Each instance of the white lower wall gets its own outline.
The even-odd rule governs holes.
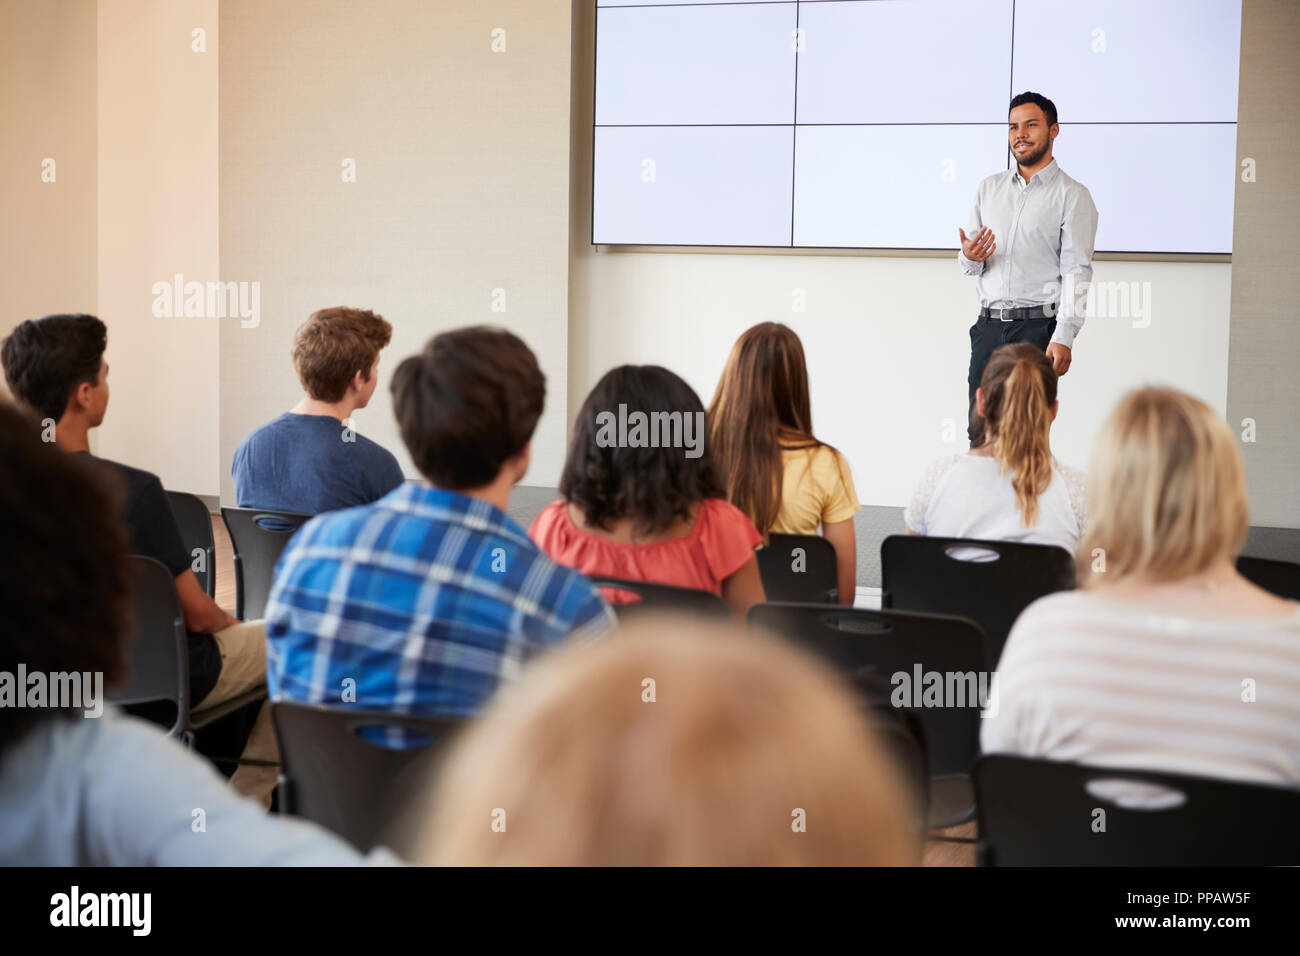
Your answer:
[[[604,371],[620,363],[661,364],[683,376],[708,404],[733,341],[749,325],[768,320],[789,324],[803,339],[811,380],[813,421],[818,437],[840,448],[848,457],[863,504],[903,506],[924,466],[935,456],[964,449],[970,329],[976,310],[974,280],[961,275],[954,260],[919,258],[600,252],[575,237],[570,293],[570,408],[575,409]],[[1053,430],[1053,451],[1066,463],[1086,467],[1093,437],[1117,398],[1127,389],[1149,382],[1171,384],[1195,394],[1220,411],[1225,408],[1231,265],[1215,263],[1107,262],[1095,264],[1094,282],[1150,283],[1150,325],[1136,328],[1134,319],[1091,318],[1076,343],[1073,366],[1060,383],[1060,412]],[[803,289],[807,311],[793,312],[795,289]]]

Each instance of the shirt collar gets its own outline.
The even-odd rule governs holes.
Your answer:
[[[479,532],[491,532],[528,541],[527,533],[508,515],[489,502],[448,489],[429,486],[421,482],[406,481],[378,501],[376,505],[392,510],[431,519],[455,523]]]
[[[1034,174],[1029,183],[1025,183],[1017,165],[1010,171],[1021,188],[1028,188],[1036,181],[1040,181],[1045,185],[1050,184],[1056,177],[1061,172],[1054,157],[1049,164]]]

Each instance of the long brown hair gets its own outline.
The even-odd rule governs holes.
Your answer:
[[[1057,394],[1057,376],[1050,361],[1042,350],[1028,342],[999,346],[989,359],[980,382],[984,397],[984,442],[992,442],[993,457],[1000,463],[1002,474],[1009,473],[1025,525],[1032,526],[1037,518],[1037,499],[1050,485],[1052,478],[1052,458],[1049,440],[1052,410]]]
[[[733,346],[708,411],[709,438],[714,462],[723,480],[727,499],[743,511],[766,536],[780,513],[783,479],[782,449],[818,448],[825,445],[812,434],[808,376],[802,343],[794,331],[781,323],[763,322],[745,331]]]

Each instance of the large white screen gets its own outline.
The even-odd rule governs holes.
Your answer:
[[[800,3],[799,22],[806,44],[799,57],[798,124],[860,123],[988,123],[1007,108],[1011,63],[1011,0],[971,0],[955,6],[950,0],[880,0],[871,3],[847,2]]]
[[[1231,187],[1234,175],[1236,127],[1232,124],[1160,124],[1154,125],[1088,124],[1063,127],[1055,153],[1059,167],[1088,187],[1099,212],[1096,248],[1116,251],[1230,253],[1233,222],[1234,189],[1222,188],[1225,178]]]
[[[1005,122],[1010,96],[1030,88],[1056,101],[1063,125],[1054,152],[1063,169],[1090,189],[1099,209],[1098,251],[1197,253],[1231,252],[1241,0],[799,0],[795,2],[665,2],[661,0],[602,0],[598,5],[592,242],[596,243],[868,248],[956,248],[956,226],[967,221],[979,179],[1009,167]],[[640,180],[644,160],[655,160],[659,177],[654,190]]]
[[[943,248],[953,244],[973,202],[978,182],[1005,161],[1006,133],[1001,125],[939,126],[800,126],[797,131],[795,177],[795,245],[811,247],[862,247]]]
[[[793,130],[790,126],[730,127],[605,127],[595,130],[594,190],[602,199],[595,208],[594,233],[602,243],[789,246],[790,242]]]
[[[794,33],[796,21],[796,3],[604,8],[598,15],[596,74],[596,125],[791,123],[794,105],[795,79]]]
[[[1091,0],[1087,3],[1052,0],[1016,0],[1013,89],[1041,91],[1055,102],[1062,122],[1235,122],[1237,118],[1241,0]]]

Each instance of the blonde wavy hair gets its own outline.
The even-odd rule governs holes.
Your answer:
[[[1245,542],[1249,521],[1244,468],[1236,439],[1223,418],[1198,399],[1172,388],[1146,387],[1128,393],[1108,417],[1095,443],[1088,476],[1090,524],[1078,551],[1079,581],[1085,586],[1102,586],[1133,577],[1153,582],[1175,580],[1198,573],[1222,559],[1235,560]]]
[[[604,641],[560,650],[535,663],[519,683],[507,686],[453,748],[439,774],[431,819],[416,847],[415,860],[436,865],[907,865],[919,863],[920,820],[901,779],[865,722],[853,693],[819,663],[772,639],[697,620],[646,617]]]

